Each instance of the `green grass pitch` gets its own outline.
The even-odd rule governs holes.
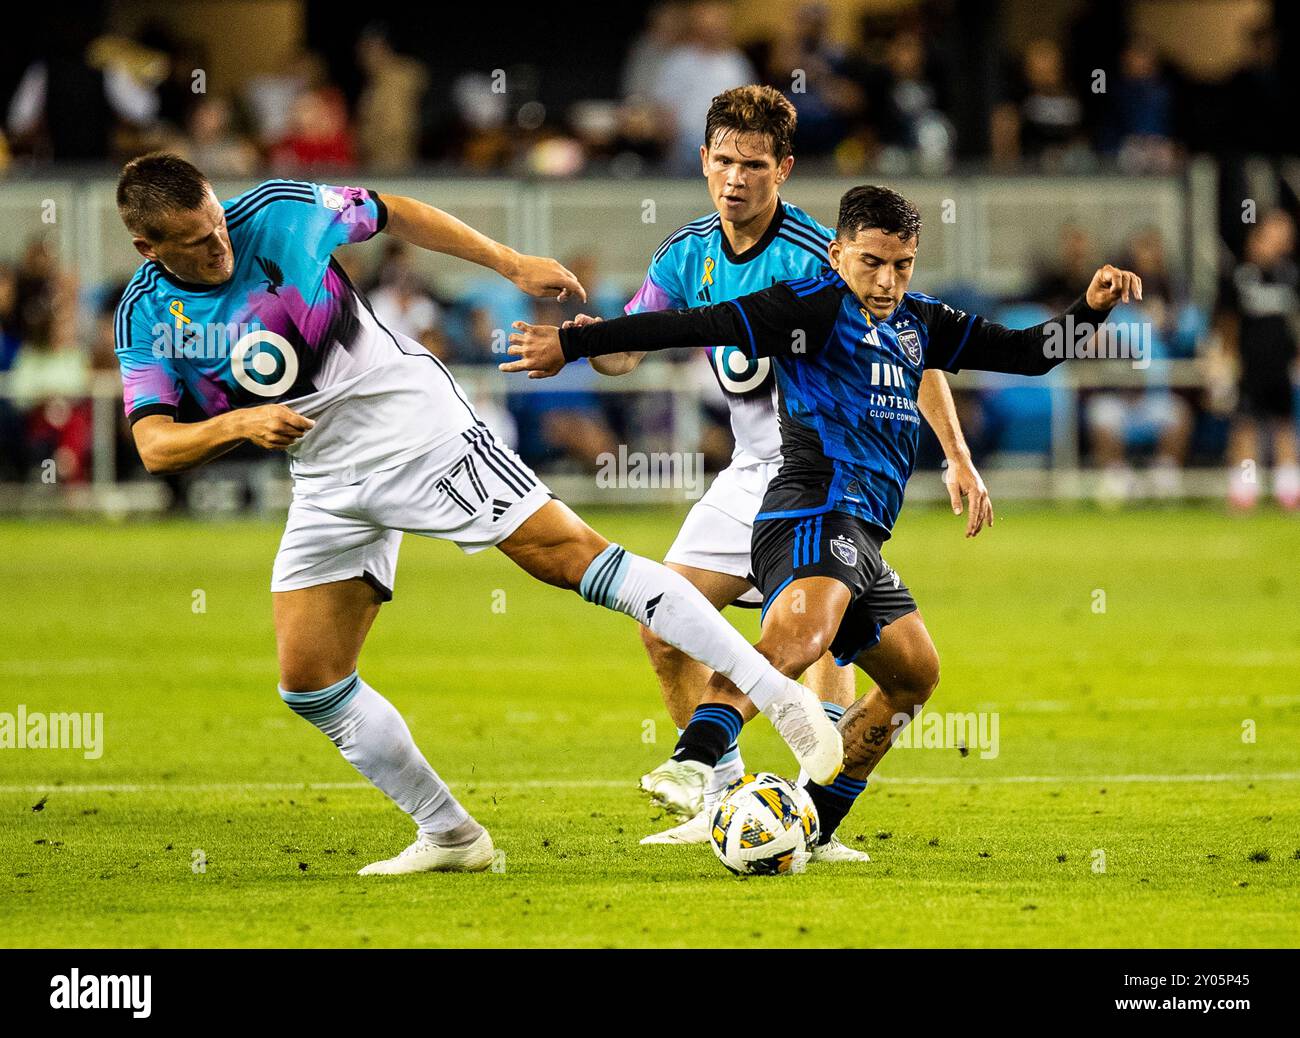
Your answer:
[[[841,831],[847,842],[871,850],[871,866],[812,866],[801,876],[738,880],[725,873],[708,848],[640,848],[638,837],[668,824],[636,794],[634,780],[669,753],[675,738],[631,622],[526,579],[495,551],[469,559],[448,545],[407,537],[394,602],[384,609],[362,659],[362,674],[404,711],[424,752],[505,852],[498,873],[358,879],[357,867],[400,850],[413,835],[405,817],[278,700],[267,582],[279,531],[273,524],[0,524],[1,710],[103,712],[103,756],[62,749],[0,749],[0,944],[17,946],[1295,946],[1300,903],[1300,521],[1271,512],[1236,520],[1210,510],[1142,510],[1117,514],[1005,504],[992,530],[967,543],[962,521],[940,511],[908,510],[886,555],[913,588],[943,657],[943,678],[929,710],[998,712],[1000,752],[991,759],[953,749],[894,748]],[[636,551],[661,558],[681,512],[588,510],[592,524]],[[788,754],[761,718],[742,737],[749,768],[791,772]],[[756,633],[755,614],[729,611],[746,633]]]

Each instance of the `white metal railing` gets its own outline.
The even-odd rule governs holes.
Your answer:
[[[1044,386],[1052,391],[1051,448],[1045,465],[1036,467],[1038,486],[1048,496],[1078,485],[1078,474],[1083,465],[1077,436],[1080,390],[1136,388],[1151,384],[1149,374],[1121,363],[1068,362],[1056,369]],[[702,425],[701,406],[709,394],[694,364],[653,360],[643,364],[627,376],[584,382],[583,391],[624,396],[631,394],[666,394],[672,420],[667,442],[652,449],[668,449],[680,456],[698,451]],[[91,464],[92,488],[104,492],[118,483],[115,460],[120,432],[121,384],[112,372],[98,372],[90,380],[86,392],[73,398],[91,401],[94,433]],[[490,366],[461,366],[452,370],[464,390],[477,405],[488,401],[502,406],[509,395],[523,391],[539,393],[546,390],[518,376],[503,375]],[[1159,385],[1188,390],[1202,388],[1205,376],[1196,360],[1161,361]],[[957,393],[984,391],[981,372],[969,372],[950,377]],[[594,488],[590,481],[565,483],[569,497],[579,504],[585,500],[584,487]],[[5,384],[0,380],[0,400],[6,397]],[[634,441],[633,449],[642,449],[651,445]],[[1028,386],[1036,383],[1027,378],[1016,383]],[[650,495],[640,500],[661,499],[666,495]],[[599,500],[618,498],[601,493]]]

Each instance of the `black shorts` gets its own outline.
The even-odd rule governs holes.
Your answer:
[[[1288,419],[1294,417],[1295,411],[1291,371],[1295,353],[1288,343],[1266,342],[1253,345],[1244,342],[1241,347],[1241,372],[1237,412],[1242,416],[1260,419]]]
[[[918,608],[907,586],[881,556],[882,536],[877,528],[850,514],[832,511],[809,517],[766,519],[755,521],[751,557],[757,586],[763,594],[763,614],[791,581],[814,576],[828,576],[844,584],[851,592],[851,601],[829,649],[839,665],[851,665],[861,653],[878,644],[883,627]]]
[[[1237,413],[1244,417],[1259,419],[1292,419],[1295,413],[1294,394],[1288,371],[1284,370],[1267,377],[1252,373],[1253,377],[1243,378],[1240,384],[1237,409]]]

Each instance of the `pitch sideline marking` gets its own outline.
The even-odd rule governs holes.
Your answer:
[[[872,782],[896,785],[1104,784],[1143,783],[1153,784],[1273,781],[1300,781],[1300,772],[1278,772],[1274,773],[1223,773],[1180,775],[1136,774],[1068,776],[1055,775],[998,776],[985,778],[941,777],[897,777],[873,776]],[[329,790],[374,789],[369,782],[288,783],[220,783],[186,784],[147,783],[141,784],[66,784],[0,785],[0,794],[83,793],[144,793],[161,792],[184,793],[225,792],[309,792]],[[635,788],[635,780],[558,779],[554,780],[458,781],[448,784],[455,788],[481,786],[495,789],[600,788]]]

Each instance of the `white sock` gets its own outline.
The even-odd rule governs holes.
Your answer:
[[[633,617],[664,641],[727,678],[761,710],[774,701],[789,695],[791,680],[780,674],[734,629],[694,586],[679,574],[658,563],[632,554],[616,544],[610,544],[589,566],[577,589],[584,599]]]
[[[720,761],[713,771],[704,794],[704,809],[707,815],[711,817],[713,811],[722,794],[729,785],[739,779],[746,773],[744,763],[737,752],[736,757],[728,761]]]
[[[1285,464],[1275,467],[1273,475],[1273,488],[1276,498],[1283,503],[1291,503],[1300,497],[1300,466],[1293,464]]]
[[[290,708],[320,729],[336,745],[346,759],[415,821],[421,834],[441,843],[458,844],[466,842],[468,815],[417,748],[407,724],[395,707],[354,673],[338,683],[316,692],[296,693],[280,689],[280,695]]]
[[[704,810],[710,817],[719,797],[728,785],[742,777],[746,773],[743,758],[738,746],[734,742],[715,765],[707,784],[704,795]],[[678,729],[679,737],[684,729]]]

